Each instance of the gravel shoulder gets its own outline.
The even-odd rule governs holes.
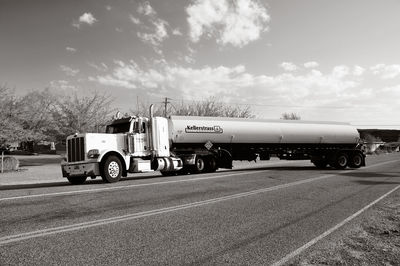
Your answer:
[[[297,257],[288,265],[400,265],[400,190],[396,191],[351,222]]]

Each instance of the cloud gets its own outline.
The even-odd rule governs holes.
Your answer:
[[[108,70],[108,66],[104,63],[103,62],[100,64],[96,64],[92,62],[88,62],[87,64],[91,67],[97,70],[98,71],[106,71]]]
[[[68,47],[67,45],[66,49],[67,51],[73,53],[77,52],[77,49],[72,47]]]
[[[169,36],[167,29],[168,25],[169,26],[168,22],[164,20],[157,17],[157,13],[151,6],[147,1],[143,3],[139,4],[138,11],[139,14],[146,16],[151,26],[142,25],[142,29],[146,29],[146,32],[137,32],[138,38],[143,42],[151,45],[156,53],[162,55],[162,51],[160,48],[161,43]],[[133,23],[138,22],[142,24],[139,20],[131,16],[131,20]]]
[[[312,61],[304,63],[304,67],[307,68],[315,68],[319,66],[319,65],[318,63],[314,61]]]
[[[182,36],[183,35],[179,28],[175,28],[174,30],[173,28],[172,34],[176,36]]]
[[[153,16],[157,14],[151,6],[149,2],[143,2],[145,3],[140,3],[137,10],[138,13],[144,15],[149,16]]]
[[[290,62],[284,62],[280,64],[280,67],[284,69],[286,71],[295,71],[299,68],[296,65]]]
[[[332,72],[333,76],[334,76],[341,79],[350,74],[350,68],[347,66],[343,65],[339,65],[334,67]]]
[[[80,28],[82,24],[86,24],[91,26],[92,25],[96,22],[98,21],[90,12],[86,12],[79,17],[78,21],[73,21],[72,26],[76,27],[76,28],[80,29]]]
[[[64,65],[60,65],[60,69],[68,76],[72,76],[72,77],[77,75],[80,71],[79,69],[73,69],[70,67]]]
[[[167,93],[172,97],[180,97],[192,99],[211,96],[220,96],[225,98],[246,100],[250,102],[256,102],[264,99],[284,104],[293,104],[308,97],[318,103],[318,99],[325,97],[327,102],[345,95],[357,95],[350,90],[360,85],[360,81],[350,75],[343,75],[346,68],[340,66],[333,68],[331,72],[326,74],[313,69],[305,74],[284,73],[275,76],[257,75],[250,74],[242,64],[232,67],[221,66],[213,67],[207,66],[200,68],[183,67],[165,62],[154,64],[158,67],[145,70],[133,61],[126,63],[122,61],[116,61],[115,66],[111,74],[95,76],[89,79],[104,85],[140,90],[144,93],[149,93],[162,97]]]
[[[363,67],[356,65],[355,67],[354,65],[353,74],[353,75],[358,76],[360,76],[364,74],[365,70]]]
[[[389,65],[383,64],[378,64],[374,66],[370,68],[370,69],[374,75],[378,76],[383,79],[392,79],[400,75],[400,65],[396,64]]]
[[[134,17],[131,13],[129,17],[131,21],[131,22],[135,24],[136,25],[142,24],[141,23],[141,22],[138,18]]]
[[[75,90],[77,89],[76,86],[69,84],[69,82],[65,80],[52,80],[54,81],[50,81],[50,87],[54,89],[63,90]]]
[[[190,38],[192,42],[198,42],[202,36],[211,36],[216,35],[217,42],[223,45],[229,44],[236,47],[242,47],[253,41],[260,39],[261,33],[268,30],[268,23],[270,19],[266,9],[262,4],[255,0],[238,0],[233,2],[226,0],[197,0],[193,4],[188,6],[186,10],[188,16],[188,20],[190,31]]]
[[[158,46],[169,36],[166,29],[166,25],[168,25],[169,24],[165,21],[159,19],[153,22],[154,27],[154,31],[151,33],[146,33],[138,32],[137,35],[143,42],[148,43],[154,46]]]
[[[81,23],[85,23],[90,25],[94,24],[97,20],[91,13],[84,13],[84,14],[80,16],[79,21]]]
[[[109,5],[106,5],[105,7],[107,11],[109,11],[113,8]]]

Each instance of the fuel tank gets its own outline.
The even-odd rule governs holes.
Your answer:
[[[356,128],[347,123],[335,122],[310,121],[292,120],[272,120],[256,119],[234,118],[210,117],[182,116],[171,116],[169,119],[169,137],[172,143],[182,144],[185,143],[205,143],[209,141],[213,143],[248,143],[271,144],[355,144],[359,141],[359,134]]]

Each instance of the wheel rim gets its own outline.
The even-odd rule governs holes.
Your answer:
[[[357,155],[353,157],[353,163],[356,167],[357,166],[361,165],[362,161],[361,157],[358,155]]]
[[[115,178],[117,178],[119,174],[119,170],[120,171],[118,163],[114,161],[110,162],[110,163],[108,167],[108,172],[110,176],[110,177]]]
[[[338,164],[342,167],[346,166],[347,162],[347,158],[344,156],[340,156],[338,159]]]

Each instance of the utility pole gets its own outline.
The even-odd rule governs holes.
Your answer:
[[[172,100],[170,98],[166,97],[165,96],[164,103],[164,117],[167,117],[167,107],[168,103],[171,103],[167,100]]]
[[[138,94],[136,99],[137,103],[137,115],[139,115],[139,98]]]

